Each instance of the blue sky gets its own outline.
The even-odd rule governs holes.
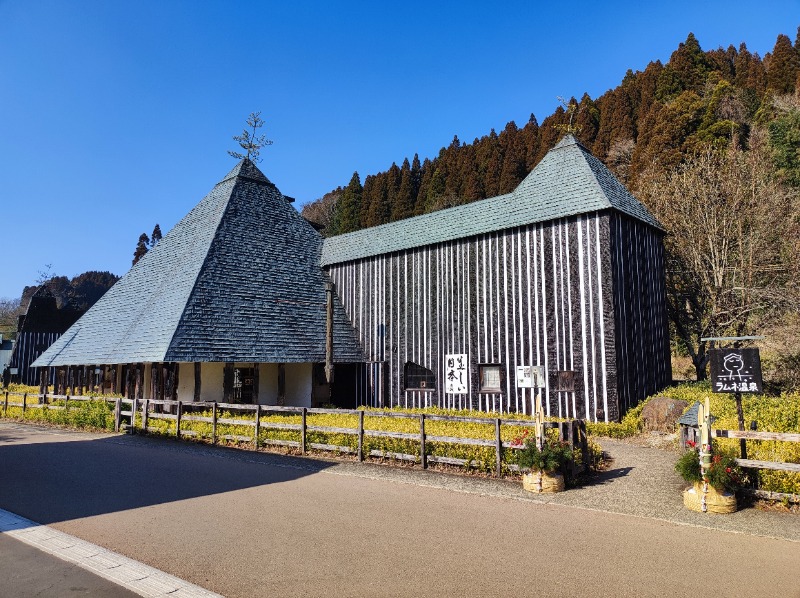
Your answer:
[[[705,50],[745,41],[752,52],[770,52],[780,32],[794,40],[800,20],[800,0],[767,2],[501,2],[237,2],[0,0],[0,297],[16,297],[50,263],[55,274],[72,276],[88,270],[109,270],[122,276],[129,268],[137,237],[159,223],[165,233],[236,164],[227,154],[250,112],[261,110],[272,146],[263,150],[260,168],[286,194],[297,198],[297,207],[348,181],[355,170],[363,177],[413,156],[432,157],[455,136],[468,142],[514,120],[521,126],[533,112],[541,120],[557,107],[557,96],[599,95],[618,84],[627,69],[641,70],[653,59],[665,61],[691,30]]]

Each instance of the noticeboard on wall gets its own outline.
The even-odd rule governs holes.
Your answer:
[[[544,366],[517,366],[516,371],[517,388],[545,388],[544,370]]]
[[[709,351],[710,357],[712,392],[719,393],[737,392],[742,393],[761,393],[763,385],[759,350],[755,348],[713,349]]]

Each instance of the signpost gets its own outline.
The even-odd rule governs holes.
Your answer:
[[[742,404],[742,393],[762,393],[763,384],[759,352],[758,348],[742,348],[738,345],[744,340],[756,340],[764,337],[710,337],[700,339],[706,341],[731,341],[735,344],[733,348],[718,349],[709,349],[712,390],[715,393],[734,393],[736,404],[739,430],[744,431],[744,418]],[[740,439],[741,458],[747,460],[746,439]]]

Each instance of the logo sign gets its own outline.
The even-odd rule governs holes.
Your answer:
[[[468,365],[467,354],[447,354],[445,358],[445,391],[449,394],[467,394],[468,382],[469,377],[467,363]]]
[[[710,356],[712,392],[719,393],[737,392],[742,393],[762,393],[762,376],[759,351],[756,347],[746,349],[715,349],[710,351]]]

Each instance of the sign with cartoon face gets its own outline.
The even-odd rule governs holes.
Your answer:
[[[445,391],[449,394],[467,394],[469,376],[467,354],[446,354],[445,359]]]
[[[747,349],[716,349],[710,351],[710,356],[712,392],[721,393],[737,392],[742,393],[762,393],[762,376],[759,351],[756,347]]]

